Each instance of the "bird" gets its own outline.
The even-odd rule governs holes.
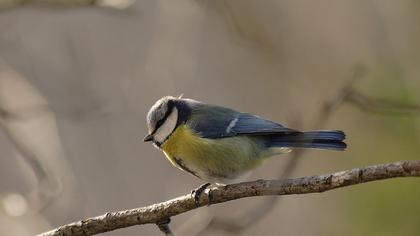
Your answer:
[[[344,141],[345,132],[338,130],[299,131],[249,113],[240,112],[226,107],[214,105],[183,97],[164,96],[154,103],[147,114],[147,121],[148,133],[144,138],[144,142],[153,142],[154,146],[163,152],[172,165],[186,172],[207,182],[205,185],[234,183],[248,175],[267,158],[280,154],[287,153],[296,148],[308,148],[334,150],[345,150],[347,146]]]

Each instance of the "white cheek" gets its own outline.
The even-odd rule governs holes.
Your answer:
[[[173,131],[176,127],[177,122],[178,118],[178,112],[176,107],[174,107],[171,113],[166,120],[158,129],[154,135],[154,140],[162,144]]]

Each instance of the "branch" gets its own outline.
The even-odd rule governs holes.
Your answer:
[[[399,177],[420,177],[420,161],[403,161],[386,164],[364,167],[323,175],[281,180],[260,180],[235,184],[207,189],[200,197],[198,204],[196,204],[193,197],[189,194],[164,202],[140,208],[109,213],[99,216],[64,225],[51,231],[40,234],[37,236],[62,236],[93,235],[121,228],[144,224],[163,222],[171,217],[200,207],[248,197],[274,195],[284,195],[318,193],[338,188],[367,182]]]

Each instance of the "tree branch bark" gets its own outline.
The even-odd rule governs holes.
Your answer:
[[[144,207],[115,212],[110,212],[103,215],[64,225],[51,231],[40,234],[37,236],[60,236],[93,235],[121,228],[137,225],[161,222],[171,217],[200,207],[248,197],[274,195],[285,195],[315,193],[319,193],[338,188],[373,181],[399,177],[420,177],[420,161],[403,161],[359,168],[323,175],[280,180],[260,180],[229,185],[221,187],[214,187],[206,190],[200,198],[197,205],[193,197],[189,194],[167,201]]]

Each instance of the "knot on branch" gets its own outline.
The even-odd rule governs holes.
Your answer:
[[[169,224],[171,221],[171,219],[169,218],[165,218],[167,219],[164,219],[158,222],[156,222],[156,224],[160,230],[161,231],[166,235],[173,235],[171,230],[169,226]]]

